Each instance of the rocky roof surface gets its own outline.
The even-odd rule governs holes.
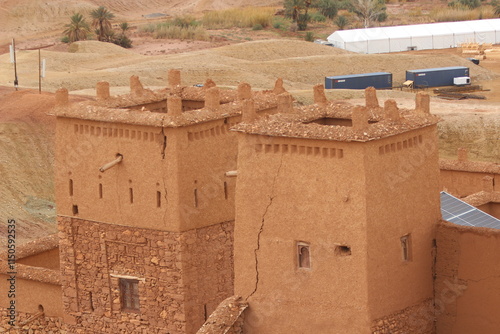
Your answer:
[[[418,113],[412,110],[399,110],[400,119],[392,119],[384,118],[384,109],[380,107],[374,108],[365,108],[364,112],[368,113],[368,126],[360,131],[351,126],[335,125],[323,125],[312,122],[321,118],[352,119],[352,114],[355,107],[349,104],[330,102],[325,105],[317,104],[296,109],[294,113],[271,115],[267,118],[261,118],[251,123],[239,123],[232,130],[253,134],[276,136],[344,141],[359,141],[363,142],[382,138],[435,124],[439,121],[439,117],[430,114]]]

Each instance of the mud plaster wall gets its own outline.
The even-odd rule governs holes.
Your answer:
[[[186,230],[223,221],[234,220],[234,198],[236,182],[236,177],[226,177],[226,172],[236,170],[237,150],[236,134],[228,129],[238,121],[240,117],[233,117],[190,126],[175,131],[183,132],[178,136],[179,186],[179,209],[182,229]]]
[[[34,314],[39,311],[39,305],[42,305],[47,316],[58,317],[62,317],[63,313],[61,291],[61,286],[37,281],[24,279],[17,277],[16,280],[16,311],[21,312]],[[0,273],[0,292],[5,293],[0,300],[0,308],[7,308],[9,305],[10,299],[7,298],[7,291],[9,291],[9,282],[6,280],[10,277]]]
[[[461,198],[483,190],[483,178],[486,176],[494,177],[494,191],[500,191],[500,176],[495,174],[490,173],[449,170],[444,170],[442,169],[440,173],[441,185],[441,189],[442,189],[457,197]]]
[[[51,250],[34,255],[25,257],[16,262],[19,263],[31,266],[40,267],[51,269],[58,270],[60,266],[59,259],[59,250],[60,249],[56,248]]]
[[[489,202],[489,203],[479,206],[477,208],[497,218],[498,219],[500,219],[500,203],[493,202]]]
[[[437,255],[435,289],[436,314],[437,318],[437,334],[443,334],[452,333],[456,334],[477,333],[491,334],[497,333],[500,326],[500,319],[497,312],[500,307],[500,268],[498,264],[500,260],[500,231],[491,229],[471,228],[464,227],[445,222],[441,222],[438,227],[437,238]]]
[[[63,287],[63,304],[67,322],[73,322],[72,332],[77,333],[114,333],[118,330],[132,332],[145,331],[149,333],[194,333],[204,321],[204,304],[209,309],[215,306],[227,297],[233,294],[232,277],[232,236],[233,226],[231,222],[217,224],[183,233],[169,232],[113,225],[66,217],[59,217],[61,259]],[[120,275],[138,277],[139,281],[140,313],[129,313],[122,311],[118,284]]]
[[[317,332],[345,332],[347,328],[353,333],[369,332],[371,320],[395,314],[410,307],[418,307],[433,296],[432,273],[433,257],[432,248],[436,222],[440,219],[438,179],[439,172],[435,125],[367,143],[351,143],[241,135],[238,166],[238,179],[236,203],[235,262],[236,279],[235,293],[247,297],[250,304],[245,320],[245,330],[251,332],[310,331],[312,322]],[[311,270],[297,268],[297,242],[310,244]],[[403,261],[400,237],[408,234],[412,236],[412,261]],[[349,247],[349,255],[339,253],[339,246]],[[433,319],[427,317],[425,327],[432,327]],[[407,327],[403,322],[398,328]],[[289,312],[295,314],[290,320]]]
[[[236,200],[235,247],[235,294],[248,298],[249,307],[245,312],[245,333],[367,333],[370,327],[367,308],[366,245],[366,218],[363,171],[352,167],[362,165],[362,147],[341,142],[271,137],[239,134],[238,178]],[[298,268],[297,242],[309,243],[311,269]],[[349,257],[336,253],[338,245],[347,245],[353,252]]]
[[[93,220],[147,228],[178,230],[178,222],[173,211],[175,205],[166,206],[166,202],[175,203],[175,184],[177,176],[173,167],[176,163],[175,155],[165,152],[165,160],[162,155],[162,147],[164,140],[162,128],[112,123],[96,122],[58,117],[57,122],[56,151],[56,199],[59,215],[78,216]],[[114,160],[117,153],[123,154],[123,162],[102,173],[98,170],[101,166]],[[162,205],[157,206],[157,192],[161,193]],[[171,193],[165,194],[165,188],[170,188]],[[79,213],[73,213],[76,205]],[[170,175],[165,181],[163,175]]]
[[[234,219],[234,198],[235,178],[226,178],[225,172],[236,168],[237,145],[229,127],[235,122],[229,118],[181,128],[150,127],[127,124],[115,124],[72,119],[58,118],[56,192],[59,213],[68,216],[76,216],[97,221],[111,222],[123,225],[175,231],[183,231]],[[123,154],[123,161],[102,173],[98,168],[115,159],[117,153]],[[78,208],[78,214],[74,213],[75,204]]]
[[[435,225],[441,218],[439,195],[439,171],[436,126],[422,128],[368,143],[363,154],[365,158],[363,167],[366,174],[366,181],[363,195],[366,196],[367,219],[366,224],[368,255],[368,290],[371,319],[376,319],[396,313],[403,309],[419,305],[433,296],[432,266],[433,262],[433,240],[435,236]],[[410,235],[409,248],[409,260],[404,260],[401,238],[406,235]],[[432,324],[432,318],[427,320]]]

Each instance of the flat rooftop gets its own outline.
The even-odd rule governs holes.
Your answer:
[[[365,142],[387,137],[436,124],[441,119],[434,115],[414,111],[416,110],[397,109],[392,112],[399,114],[395,117],[389,118],[385,116],[386,110],[381,107],[360,107],[344,103],[328,102],[323,105],[317,104],[305,107],[295,108],[293,113],[284,113],[271,115],[265,119],[261,118],[251,123],[242,122],[234,126],[231,130],[253,134],[284,137],[317,139],[352,142],[351,141]],[[353,125],[353,111],[360,108],[366,115],[368,125],[360,129]]]

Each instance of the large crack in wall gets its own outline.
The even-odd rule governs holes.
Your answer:
[[[261,225],[257,237],[257,245],[254,250],[255,264],[255,273],[256,277],[254,290],[252,292],[246,299],[247,300],[255,294],[258,288],[259,280],[259,272],[258,267],[259,263],[258,258],[258,253],[260,249],[261,243],[261,236],[264,230],[264,227],[266,216],[276,196],[275,193],[275,188],[277,181],[283,162],[283,155],[281,155],[280,162],[273,180],[269,202],[265,209],[261,221]]]

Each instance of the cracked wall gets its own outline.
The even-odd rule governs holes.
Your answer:
[[[433,262],[432,247],[436,222],[440,219],[438,179],[439,173],[436,130],[435,124],[425,124],[410,130],[401,131],[398,110],[392,107],[390,115],[396,133],[364,142],[317,138],[329,125],[317,129],[309,122],[304,124],[273,118],[267,124],[263,121],[235,127],[244,134],[239,135],[238,181],[236,199],[235,256],[235,294],[243,296],[250,305],[245,315],[244,329],[246,333],[275,333],[298,332],[333,333],[406,333],[434,333],[432,267]],[[411,235],[411,259],[404,258],[400,238]],[[422,309],[427,312],[417,326],[409,315]],[[303,245],[307,245],[307,262],[298,264]],[[331,125],[336,129],[346,131],[346,127]],[[290,134],[290,127],[297,131]]]
[[[365,200],[351,189],[364,181],[360,171],[349,167],[360,163],[362,159],[359,148],[340,142],[314,141],[303,139],[257,136],[242,134],[239,138],[238,179],[236,201],[235,251],[235,294],[240,295],[250,303],[245,313],[244,333],[290,333],[304,332],[325,333],[329,332],[362,333],[369,328],[367,313],[367,299],[366,263],[362,256],[338,256],[335,250],[338,245],[349,245],[354,254],[364,254],[367,235],[359,232],[360,222],[366,219],[363,212],[353,209]],[[310,245],[311,269],[298,268],[297,242],[305,242]]]
[[[500,258],[500,231],[491,229],[465,227],[446,222],[441,222],[438,227],[437,240],[437,256],[435,286],[435,313],[437,320],[437,334],[445,334],[449,333],[458,334],[479,333],[490,334],[497,333],[500,326],[500,319],[497,312],[500,307]]]

